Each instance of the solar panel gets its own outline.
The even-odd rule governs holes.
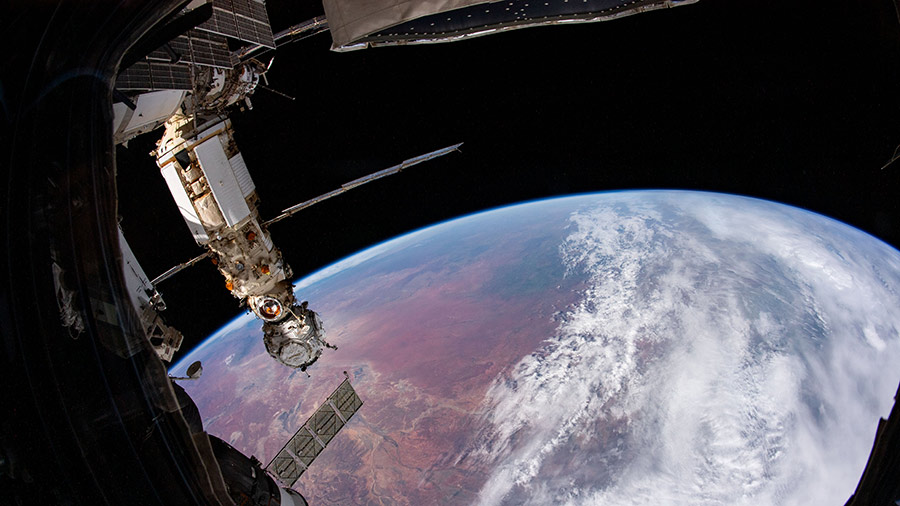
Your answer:
[[[292,486],[308,467],[353,415],[359,410],[363,403],[347,379],[345,379],[317,410],[283,447],[266,467],[267,471],[275,475],[288,487]]]
[[[199,65],[227,69],[234,68],[239,62],[229,49],[226,36],[270,48],[276,48],[264,0],[213,0],[213,12],[211,18],[196,28],[178,36],[119,74],[116,87],[121,90],[152,90],[169,89],[192,90],[190,65]]]
[[[229,50],[225,36],[190,29],[186,34],[180,35],[168,43],[168,49],[165,45],[155,50],[142,60],[121,72],[117,78],[116,87],[120,90],[157,90],[168,89],[191,90],[192,86],[190,64],[229,69],[238,63]],[[173,58],[177,58],[177,62],[173,62]]]
[[[185,35],[178,36],[169,43],[170,47],[186,61],[196,64],[227,69],[233,68],[237,62],[232,57],[227,44],[227,40],[223,36],[197,30],[191,30]]]
[[[274,49],[275,43],[264,1],[260,0],[213,0],[213,13],[210,19],[198,26],[199,30],[235,38],[244,41],[257,44]]]
[[[487,35],[515,29],[555,24],[597,22],[653,10],[694,3],[699,0],[502,0],[420,0],[413,2],[406,0],[322,0],[333,38],[333,50],[359,49],[368,45],[392,45],[449,42],[468,37]]]
[[[116,88],[123,91],[130,90],[192,90],[191,69],[186,65],[154,61],[146,58],[119,73],[116,82]]]

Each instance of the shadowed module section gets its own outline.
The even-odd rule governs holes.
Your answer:
[[[879,420],[875,436],[875,440],[865,469],[855,492],[844,506],[883,505],[900,504],[900,482],[897,478],[900,474],[900,412],[900,404],[896,401],[900,395],[900,385],[894,398],[895,403],[888,418]]]

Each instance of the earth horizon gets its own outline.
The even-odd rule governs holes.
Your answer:
[[[177,375],[191,362],[202,359],[204,372],[200,380],[181,383],[198,405],[207,431],[267,463],[347,373],[365,405],[294,486],[312,504],[845,504],[864,469],[879,417],[889,412],[900,376],[900,252],[871,236],[829,218],[785,205],[734,195],[686,191],[641,190],[571,196],[520,204],[474,214],[409,233],[351,256],[295,283],[296,294],[322,316],[329,341],[340,348],[326,351],[307,374],[278,365],[264,351],[259,321],[245,313],[223,327],[170,368]]]

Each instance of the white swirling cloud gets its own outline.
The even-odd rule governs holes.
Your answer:
[[[604,195],[598,207],[571,216],[571,232],[559,251],[572,276],[587,276],[590,281],[579,304],[565,313],[554,337],[492,384],[485,398],[481,430],[464,459],[491,472],[479,496],[480,504],[843,504],[853,491],[866,460],[878,417],[887,414],[898,378],[896,365],[900,360],[896,307],[900,307],[900,255],[875,239],[836,222],[792,208],[739,197],[673,192]]]

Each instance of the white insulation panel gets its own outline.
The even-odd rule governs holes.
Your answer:
[[[161,168],[161,173],[164,178],[176,204],[195,240],[198,244],[203,245],[208,244],[209,238],[183,186],[174,163],[170,163]]]
[[[218,136],[214,136],[193,148],[195,154],[228,227],[234,227],[250,215],[250,211],[238,181]]]
[[[246,199],[255,189],[255,185],[250,175],[247,167],[242,155],[239,153],[229,159],[229,160],[236,178],[241,189],[242,194]]]
[[[125,276],[126,286],[133,305],[140,315],[144,307],[148,305],[149,299],[146,290],[153,290],[153,286],[138,262],[124,235],[120,225],[118,229],[119,244],[122,255],[123,272]]]

